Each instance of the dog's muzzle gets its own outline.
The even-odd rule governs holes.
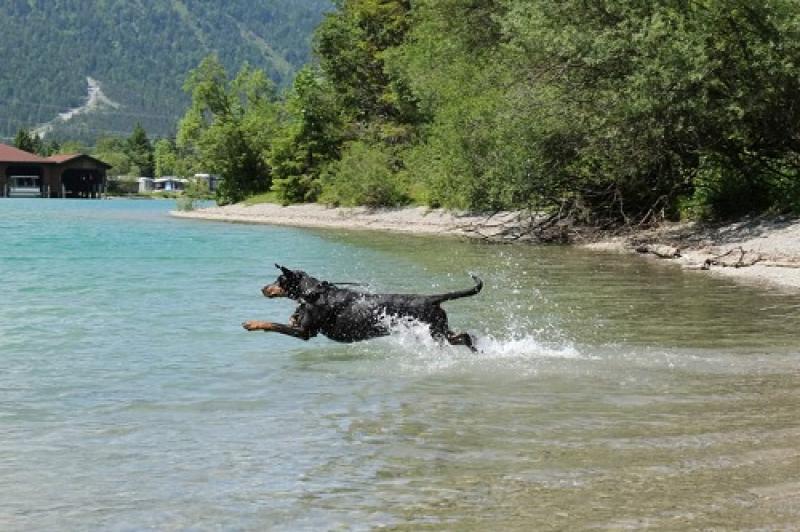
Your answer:
[[[270,298],[283,297],[287,297],[288,293],[282,288],[278,285],[272,284],[266,286],[262,288],[262,293],[265,297]]]

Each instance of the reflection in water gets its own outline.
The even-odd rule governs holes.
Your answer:
[[[661,264],[564,248],[491,245],[457,240],[188,222],[168,219],[164,203],[45,201],[0,202],[0,275],[4,281],[0,326],[0,527],[4,529],[127,529],[131,528],[318,529],[346,528],[539,530],[612,529],[787,529],[800,522],[800,397],[798,296],[751,289]],[[245,319],[285,320],[294,306],[289,301],[264,300],[258,289],[277,275],[275,261],[337,281],[367,281],[374,291],[435,293],[470,286],[469,270],[482,276],[487,285],[479,296],[445,304],[453,328],[478,335],[480,352],[436,344],[418,324],[400,327],[392,336],[347,346],[318,338],[306,343],[279,335],[243,333],[238,324]]]

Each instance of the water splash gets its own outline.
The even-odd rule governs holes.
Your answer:
[[[402,370],[414,373],[434,373],[458,370],[500,370],[507,369],[530,375],[538,372],[542,365],[558,361],[593,358],[583,354],[569,342],[551,342],[543,339],[539,332],[529,330],[509,330],[496,334],[476,335],[476,352],[464,346],[454,346],[431,337],[428,325],[411,318],[383,317],[390,331],[391,335],[363,344],[358,344],[355,348],[363,351],[362,355],[373,356],[379,353],[383,363],[393,360]]]

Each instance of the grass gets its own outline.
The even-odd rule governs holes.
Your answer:
[[[281,204],[281,203],[276,192],[272,191],[252,196],[245,199],[243,203],[248,206],[265,203],[270,203]]]

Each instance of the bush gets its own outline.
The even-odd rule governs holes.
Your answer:
[[[409,199],[401,174],[395,169],[394,157],[389,154],[387,149],[358,141],[347,145],[340,161],[331,164],[322,177],[322,189],[321,200],[328,203],[344,206],[366,205],[371,207],[384,206],[393,206],[408,203]]]
[[[273,183],[272,190],[279,201],[284,205],[295,203],[311,202],[316,200],[320,193],[321,186],[318,179],[311,175],[305,174],[300,175],[293,175],[283,178],[274,178]]]
[[[769,172],[762,167],[745,165],[737,169],[729,168],[710,158],[704,158],[695,181],[695,191],[692,197],[682,205],[683,210],[690,218],[727,219],[747,214],[755,214],[764,212],[785,213],[800,213],[800,177],[791,166],[774,168]]]
[[[176,208],[180,211],[190,211],[194,210],[196,202],[202,200],[207,200],[213,197],[209,190],[207,182],[200,180],[190,180],[182,194],[176,199]]]
[[[444,205],[472,209],[560,207],[566,200],[580,206],[585,220],[597,223],[631,223],[677,217],[680,198],[702,201],[710,214],[797,208],[800,149],[796,134],[800,126],[800,5],[794,0],[711,0],[697,3],[660,0],[644,2],[592,0],[480,2],[459,0],[421,0],[416,3],[410,38],[396,54],[412,89],[432,118],[408,162],[412,174],[424,178],[432,200]],[[497,24],[497,32],[478,32],[478,23]]]
[[[176,200],[176,207],[178,211],[185,211],[183,212],[193,211],[195,207],[195,203],[196,199],[186,195],[181,195]]]

